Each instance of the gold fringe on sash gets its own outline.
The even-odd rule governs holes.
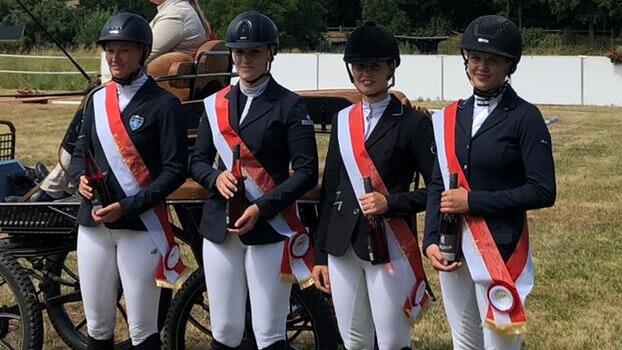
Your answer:
[[[181,274],[180,274],[175,283],[171,283],[165,280],[157,279],[155,279],[156,286],[159,288],[163,288],[175,290],[175,291],[179,289],[192,272],[190,268],[186,267]]]
[[[526,322],[519,322],[513,323],[509,325],[496,325],[490,320],[486,318],[485,326],[495,332],[505,337],[509,338],[513,338],[522,334],[526,333]]]
[[[314,281],[313,277],[310,277],[301,281],[297,281],[297,280],[293,274],[285,273],[281,273],[281,279],[286,282],[288,283],[295,284],[299,284],[300,289],[305,289],[313,285]]]

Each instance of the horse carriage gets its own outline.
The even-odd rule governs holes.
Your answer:
[[[52,326],[67,347],[74,349],[86,349],[86,321],[83,313],[75,255],[77,232],[76,217],[80,201],[74,199],[69,201],[0,203],[0,348],[13,349],[40,349],[43,345],[44,325],[44,309]],[[180,188],[166,200],[176,237],[186,248],[185,260],[194,259],[198,267],[185,281],[173,296],[172,290],[163,290],[160,303],[159,324],[166,349],[207,348],[210,339],[209,306],[201,263],[201,237],[198,232],[202,202],[209,193],[189,178]],[[191,153],[194,146],[199,119],[203,111],[202,98],[229,84],[232,76],[229,55],[221,41],[211,41],[204,44],[193,58],[176,53],[166,54],[153,61],[148,69],[160,84],[182,100],[182,109],[188,130],[187,144]],[[312,287],[302,290],[294,285],[290,299],[290,310],[287,321],[287,336],[292,348],[307,349],[326,349],[337,348],[339,341],[330,299]],[[299,91],[305,99],[309,113],[318,134],[327,133],[334,113],[360,98],[358,92],[351,90]],[[312,234],[317,227],[319,187],[306,194],[296,205],[300,218]],[[122,296],[118,296],[116,349],[131,349],[127,333],[126,317]],[[15,152],[15,128],[6,121],[8,131],[0,135],[0,157],[13,160]],[[243,346],[250,349],[255,348],[249,316]]]

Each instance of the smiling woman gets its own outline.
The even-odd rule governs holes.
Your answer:
[[[164,205],[165,198],[182,184],[186,177],[186,133],[178,99],[157,85],[144,71],[144,63],[151,50],[152,40],[151,28],[143,17],[129,13],[119,13],[109,19],[102,29],[98,44],[102,46],[112,73],[112,81],[87,96],[79,133],[69,168],[73,181],[78,184],[82,200],[78,214],[78,239],[77,250],[80,284],[88,330],[88,349],[108,349],[114,346],[115,307],[120,280],[127,306],[131,343],[136,349],[151,350],[161,348],[157,325],[157,307],[160,296],[160,286],[173,286],[185,269],[179,255],[179,249],[174,240]]]
[[[113,77],[119,80],[127,80],[138,72],[141,67],[141,60],[144,54],[143,53],[144,50],[142,46],[136,43],[119,41],[111,41],[104,44],[105,53],[105,57]]]
[[[551,137],[538,108],[519,97],[509,83],[509,76],[515,72],[522,55],[522,40],[520,31],[512,21],[500,16],[483,16],[474,20],[465,30],[461,43],[466,71],[473,88],[473,96],[464,101],[457,101],[433,116],[437,161],[428,190],[425,233],[423,246],[432,266],[439,271],[445,309],[451,330],[454,348],[501,349],[521,349],[526,322],[525,300],[534,286],[534,277],[527,223],[527,210],[552,206],[556,195],[555,172],[552,154]],[[460,215],[460,226],[452,233],[444,223],[446,215]],[[458,177],[458,188],[448,187],[450,177]],[[451,245],[446,238],[451,235],[461,237]],[[457,254],[458,259],[447,260],[445,253]]]
[[[226,88],[205,99],[205,111],[200,123],[191,168],[194,179],[212,194],[204,204],[199,231],[204,238],[203,245],[204,270],[208,296],[213,350],[238,348],[242,342],[245,326],[247,295],[250,300],[252,323],[257,347],[261,349],[288,349],[286,329],[291,282],[297,280],[303,288],[311,285],[309,261],[309,235],[297,216],[292,211],[294,202],[317,184],[318,162],[313,123],[309,117],[302,98],[278,84],[270,74],[271,64],[278,50],[279,36],[277,27],[267,15],[249,10],[235,17],[227,29],[226,45],[231,51],[240,80],[238,85]],[[244,182],[232,171],[235,164],[247,178]],[[233,215],[238,212],[240,201],[242,216]],[[217,153],[220,161],[214,162]]]

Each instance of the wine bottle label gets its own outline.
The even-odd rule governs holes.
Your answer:
[[[449,235],[445,234],[441,234],[440,239],[439,247],[442,257],[446,260],[451,262],[456,261],[458,248],[458,235],[453,234]]]

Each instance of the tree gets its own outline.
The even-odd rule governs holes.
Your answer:
[[[24,3],[30,11],[45,27],[50,34],[63,45],[67,45],[72,43],[77,29],[77,21],[75,9],[68,6],[67,1],[61,0],[23,0]],[[44,32],[24,10],[16,3],[12,1],[4,1],[10,10],[2,19],[2,24],[24,24],[26,28],[23,45],[28,48],[35,46],[40,46],[45,45],[51,42]]]
[[[262,0],[240,0],[234,1],[208,0],[201,3],[202,8],[213,29],[218,33],[219,37],[224,38],[227,27],[233,18],[244,11],[255,10],[268,15],[276,24],[280,33],[281,46],[285,48],[297,48],[307,50],[315,48],[322,41],[322,36],[326,29],[324,18],[326,11],[320,0],[284,0],[280,1]]]
[[[327,11],[327,25],[330,27],[337,27],[341,26],[350,27],[355,27],[362,17],[362,7],[361,0],[324,0],[323,4]]]
[[[397,0],[362,0],[362,14],[363,20],[370,20],[385,26],[394,34],[406,34],[410,32],[411,27],[411,23],[407,13],[400,8],[400,2]]]

